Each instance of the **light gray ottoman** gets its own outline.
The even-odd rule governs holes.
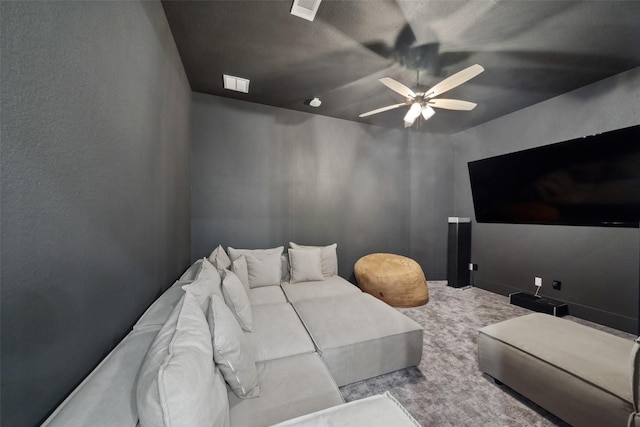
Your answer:
[[[574,426],[613,426],[638,425],[636,419],[638,392],[638,350],[640,346],[632,341],[567,320],[540,313],[534,313],[485,327],[479,330],[478,347],[479,369]]]
[[[419,324],[385,303],[366,293],[352,294],[296,302],[294,306],[337,384],[341,386],[408,367],[418,365],[422,357],[423,331]]]

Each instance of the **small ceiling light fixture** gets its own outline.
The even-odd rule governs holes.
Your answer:
[[[250,81],[247,79],[223,74],[224,88],[230,90],[236,91],[244,93],[248,93]]]
[[[305,19],[309,21],[313,21],[319,7],[321,0],[294,0],[290,14]]]
[[[422,108],[419,102],[414,102],[404,117],[404,128],[412,126],[416,119],[420,116]]]
[[[404,118],[404,127],[406,128],[412,126],[415,122],[417,118],[421,115],[425,121],[432,117],[435,113],[435,110],[428,105],[422,105],[416,102],[411,107],[407,113]]]
[[[322,102],[319,98],[315,97],[309,101],[309,105],[312,107],[319,107],[322,103]]]

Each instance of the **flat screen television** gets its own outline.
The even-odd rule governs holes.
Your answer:
[[[630,127],[471,162],[468,164],[476,221],[483,223],[503,223],[623,227],[640,227],[640,125]]]

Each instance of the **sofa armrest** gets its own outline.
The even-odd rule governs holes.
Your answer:
[[[65,400],[44,423],[42,427],[76,427],[88,426],[101,427],[135,427],[138,422],[138,417],[135,399],[135,390],[138,374],[146,353],[158,330],[149,329],[142,331],[131,331]]]

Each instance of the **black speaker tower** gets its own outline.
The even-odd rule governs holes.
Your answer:
[[[470,218],[452,217],[448,217],[448,238],[447,261],[447,274],[448,286],[459,288],[471,285],[471,273],[469,266],[471,259],[471,223]]]

